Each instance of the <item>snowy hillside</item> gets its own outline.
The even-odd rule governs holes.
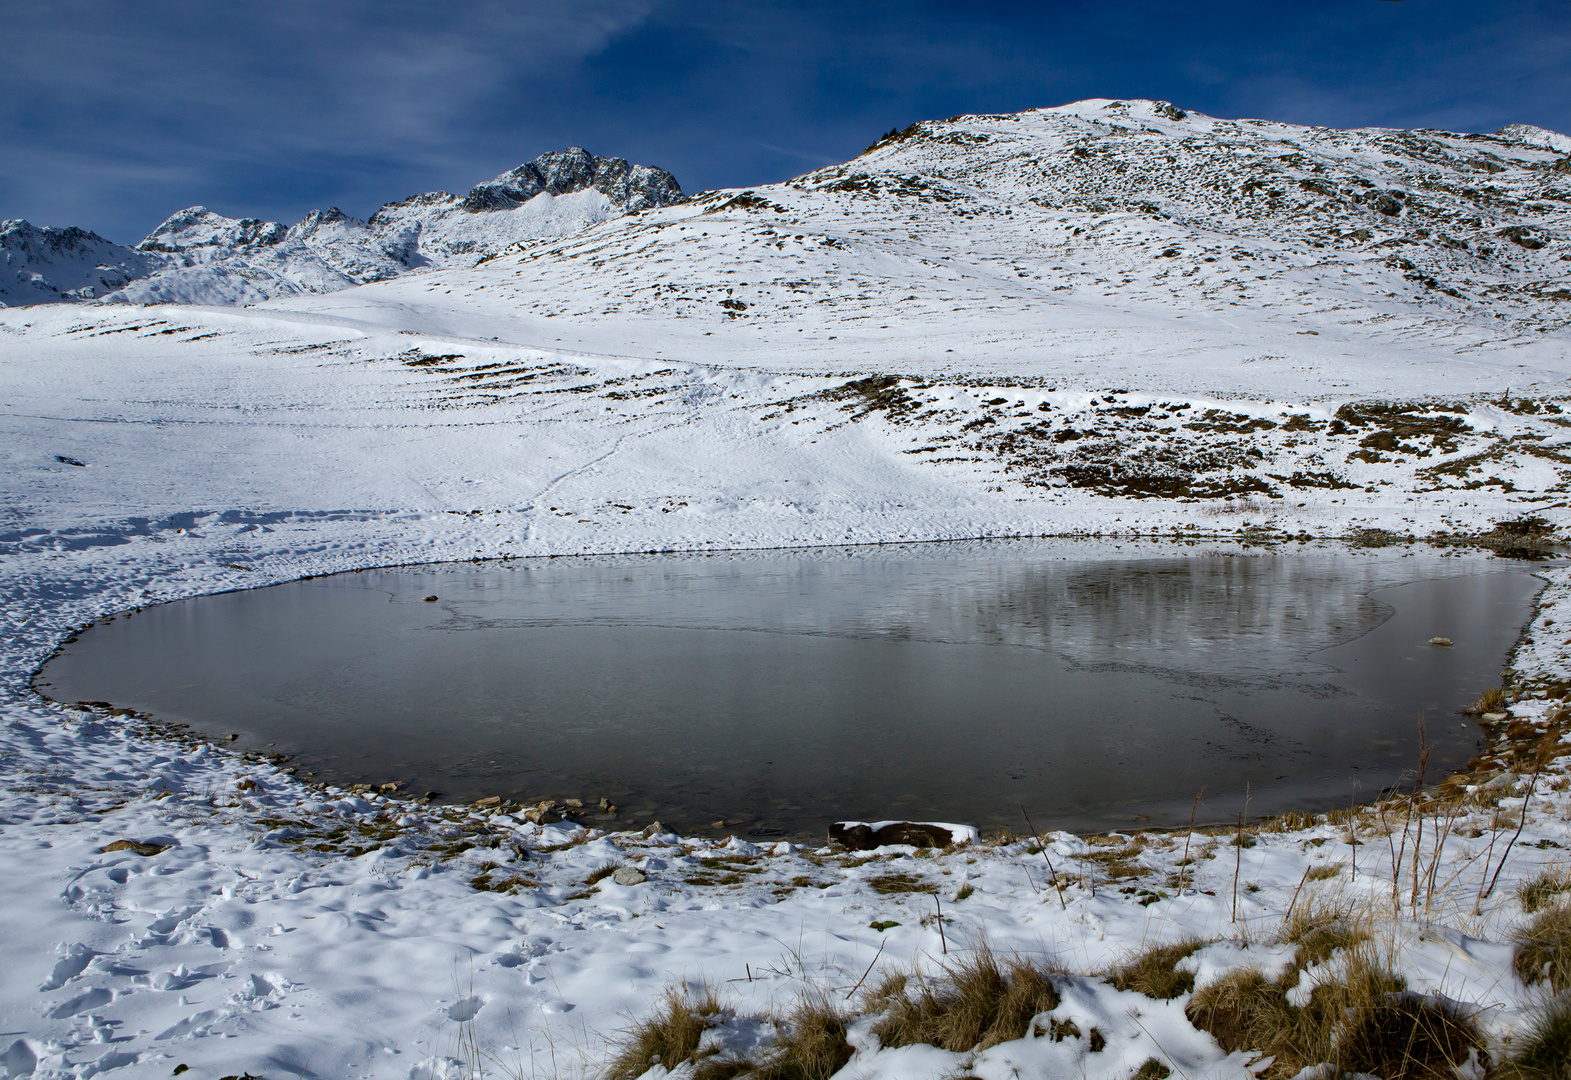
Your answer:
[[[682,201],[676,180],[662,170],[571,148],[543,155],[459,196],[437,191],[386,205],[366,223],[335,208],[313,211],[293,227],[252,218],[231,219],[197,205],[173,215],[131,250],[77,229],[38,229],[23,221],[6,222],[0,240],[7,260],[0,278],[0,302],[8,305],[87,300],[127,303],[253,304],[276,296],[330,292],[393,277],[429,266],[468,265],[525,238],[558,238],[619,215]]]
[[[703,194],[684,204],[606,223],[559,241],[529,240],[486,262],[274,307],[386,329],[497,340],[549,351],[839,378],[817,392],[840,394],[856,421],[890,433],[891,445],[952,469],[962,463],[1049,492],[1078,486],[1118,496],[1221,497],[1377,486],[1558,491],[1562,439],[1501,444],[1485,409],[1520,410],[1507,393],[1564,393],[1571,298],[1571,161],[1532,138],[1316,129],[1187,115],[1164,103],[1096,101],[1010,116],[957,118],[894,132],[855,161],[766,188]],[[527,401],[536,388],[451,360],[426,371],[447,376],[453,403]],[[1418,404],[1333,415],[1352,399],[1373,396]],[[799,425],[809,397],[777,398]]]
[[[443,277],[457,291],[484,281],[537,315],[609,318],[622,332],[697,335],[736,322],[794,355],[801,339],[772,340],[807,323],[860,336],[894,321],[939,322],[973,353],[987,339],[1074,317],[1076,312],[1116,308],[1164,323],[1246,307],[1280,322],[1304,320],[1303,329],[1377,315],[1416,321],[1441,339],[1481,341],[1564,328],[1571,319],[1571,157],[1547,146],[1565,138],[1534,129],[1496,136],[1381,130],[1343,131],[1188,115],[1164,103],[1095,101],[1007,116],[962,117],[894,132],[854,161],[746,192],[711,192],[681,206],[579,235],[566,243],[523,242],[505,257],[505,274]],[[424,278],[409,290],[436,288]]]

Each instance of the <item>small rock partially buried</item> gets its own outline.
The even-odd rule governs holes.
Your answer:
[[[1509,772],[1504,772],[1489,779],[1479,786],[1479,790],[1489,792],[1502,791],[1512,787],[1517,783],[1519,776]]]
[[[148,857],[156,855],[173,845],[121,839],[105,845],[99,849],[103,853],[108,853],[125,850],[130,851],[140,856]]]
[[[613,880],[617,885],[626,886],[632,886],[646,882],[648,878],[646,874],[635,867],[629,866],[622,866],[617,869],[613,875]]]

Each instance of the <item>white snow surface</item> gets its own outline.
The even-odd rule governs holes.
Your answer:
[[[769,1035],[764,1013],[817,986],[844,995],[871,966],[937,968],[977,942],[1061,966],[1059,1019],[1105,1034],[1107,1048],[1038,1033],[976,1054],[881,1048],[863,1020],[844,1077],[1126,1077],[1152,1056],[1186,1077],[1248,1077],[1259,1064],[1188,1026],[1182,1005],[1115,990],[1096,975],[1155,941],[1219,939],[1194,962],[1206,977],[1266,959],[1289,904],[1342,896],[1390,911],[1390,854],[1330,826],[1260,835],[1247,850],[1222,846],[1195,858],[1176,887],[1183,836],[1045,837],[1064,893],[1022,841],[846,859],[803,849],[533,825],[501,809],[441,808],[303,784],[273,765],[124,717],[44,703],[28,686],[41,661],[73,630],[106,615],[170,599],[373,565],[472,558],[1096,533],[1107,551],[1218,550],[1269,558],[1263,540],[1307,543],[1360,530],[1478,532],[1529,513],[1566,526],[1568,351],[1564,179],[1552,151],[1497,137],[1310,129],[1182,115],[1158,102],[1088,102],[1055,110],[927,124],[849,164],[783,184],[609,220],[484,261],[315,296],[307,290],[248,307],[27,306],[0,311],[0,596],[0,1062],[10,1077],[189,1076],[430,1077],[592,1074],[607,1062],[607,1040],[676,981],[718,986],[731,1010],[712,1037],[736,1048]],[[1388,919],[1381,930],[1411,988],[1494,1005],[1484,1020],[1496,1041],[1519,1027],[1535,996],[1511,975],[1507,933],[1523,916],[1513,888],[1560,858],[1571,799],[1541,784],[1498,888],[1474,915],[1473,893],[1495,826],[1523,812],[1524,779],[1451,833],[1434,904]],[[1538,611],[1512,662],[1525,677],[1571,676],[1571,573],[1551,566]],[[1096,881],[1109,842],[1142,871],[1132,882]],[[872,880],[914,875],[943,899],[943,934],[928,892],[879,892]],[[1394,216],[1344,197],[1375,189],[1413,194]],[[649,875],[637,886],[586,878],[621,861]],[[1557,703],[1524,696],[1512,714],[1539,723]],[[169,845],[154,856],[101,849],[119,838]],[[742,884],[693,883],[718,858]],[[1310,867],[1348,867],[1300,889]],[[1498,236],[1518,224],[1541,248]],[[1080,146],[1097,166],[1070,177]],[[1400,545],[1359,556],[1400,560]]]

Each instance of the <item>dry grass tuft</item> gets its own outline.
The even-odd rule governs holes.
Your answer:
[[[1298,945],[1298,951],[1295,957],[1295,966],[1300,969],[1328,961],[1337,950],[1351,950],[1371,939],[1366,920],[1358,917],[1351,905],[1317,903],[1311,899],[1291,912],[1278,933],[1279,941]]]
[[[1526,882],[1518,888],[1517,894],[1525,913],[1531,914],[1551,905],[1561,893],[1571,892],[1571,873],[1564,870],[1546,870],[1533,880]]]
[[[903,975],[888,976],[868,997],[868,1005],[887,1010],[873,1030],[887,1048],[927,1043],[954,1052],[982,1049],[1025,1036],[1034,1017],[1057,1007],[1060,999],[1047,972],[1015,956],[1002,962],[985,943],[944,969],[938,980],[922,980],[912,993],[913,980]]]
[[[1495,1074],[1496,1080],[1571,1080],[1571,996],[1561,995],[1546,1001],[1525,1034],[1523,1041]]]
[[[697,992],[671,988],[653,1015],[632,1025],[623,1035],[622,1046],[604,1075],[607,1080],[634,1080],[658,1064],[671,1071],[683,1063],[696,1061],[703,1034],[723,1009],[713,988],[704,985]]]
[[[784,1022],[782,1035],[767,1057],[747,1075],[758,1080],[826,1080],[845,1066],[853,1052],[846,1039],[846,1014],[827,992],[820,990],[804,995]],[[695,1080],[711,1080],[700,1071],[695,1074]]]
[[[1455,1066],[1467,1060],[1471,1051],[1482,1051],[1482,1038],[1473,1018],[1449,1001],[1406,992],[1404,981],[1368,957],[1366,948],[1348,953],[1339,977],[1316,986],[1305,1008],[1294,1007],[1286,998],[1296,972],[1274,983],[1255,970],[1242,970],[1196,992],[1185,1011],[1192,1024],[1211,1033],[1225,1050],[1253,1050],[1275,1056],[1265,1080],[1283,1080],[1307,1066],[1328,1062],[1339,1072],[1371,1073],[1392,1080],[1455,1080]]]
[[[594,886],[599,882],[614,875],[619,868],[625,864],[621,862],[612,862],[598,868],[589,874],[583,883],[588,886]]]
[[[1409,993],[1385,992],[1353,1006],[1346,1022],[1339,1028],[1333,1052],[1340,1067],[1396,1080],[1455,1080],[1455,1066],[1467,1061],[1470,1050],[1482,1050],[1482,1038],[1472,1017],[1450,1001]]]
[[[1281,833],[1299,832],[1313,827],[1319,823],[1320,815],[1294,810],[1289,810],[1262,821],[1259,827],[1261,831]]]
[[[1530,986],[1544,980],[1557,995],[1571,989],[1571,906],[1556,906],[1541,912],[1513,935],[1516,945],[1514,960],[1515,970],[1524,983]]]
[[[755,1064],[748,1059],[719,1055],[701,1057],[695,1064],[691,1076],[691,1080],[733,1080],[733,1078],[755,1075]]]
[[[776,1023],[779,1034],[774,1044],[758,1059],[731,1055],[703,1045],[704,1033],[719,1022],[723,1009],[714,991],[706,986],[695,993],[670,989],[653,1016],[634,1025],[624,1034],[621,1048],[603,1075],[604,1080],[634,1080],[658,1065],[671,1072],[686,1065],[691,1080],[732,1080],[743,1075],[753,1080],[826,1080],[846,1065],[853,1052],[846,1039],[846,1014],[827,992],[818,989],[803,996],[789,1015]]]
[[[1292,1040],[1298,1026],[1297,1012],[1287,1001],[1285,988],[1267,980],[1258,969],[1243,969],[1228,973],[1223,979],[1199,989],[1186,1007],[1185,1014],[1194,1026],[1210,1033],[1225,1051],[1256,1050],[1281,1055],[1281,1045]]]
[[[1165,1080],[1171,1075],[1172,1071],[1168,1066],[1155,1058],[1148,1058],[1133,1075],[1131,1080]]]
[[[922,879],[906,873],[893,873],[870,878],[867,883],[871,889],[882,895],[888,895],[906,893],[937,893],[936,886]]]
[[[1154,999],[1169,1000],[1193,990],[1195,981],[1193,973],[1176,971],[1175,965],[1210,942],[1191,936],[1173,944],[1154,946],[1146,949],[1107,974],[1108,981],[1121,991],[1136,991]]]
[[[1479,715],[1505,711],[1508,703],[1504,690],[1498,686],[1484,692],[1479,698],[1464,709],[1464,714]]]

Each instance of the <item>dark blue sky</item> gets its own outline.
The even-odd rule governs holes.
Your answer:
[[[672,170],[686,191],[770,182],[853,156],[890,127],[962,113],[1011,111],[1093,97],[1153,97],[1207,113],[1337,126],[1373,125],[1489,131],[1515,121],[1571,132],[1571,0],[1325,0],[1295,5],[1237,0],[994,3],[668,0],[264,0],[6,0],[0,7],[0,217],[90,227],[119,242],[133,243],[176,209],[201,202],[225,214],[293,220],[330,203],[363,217],[384,202],[431,189],[463,190],[544,151],[572,144]]]

